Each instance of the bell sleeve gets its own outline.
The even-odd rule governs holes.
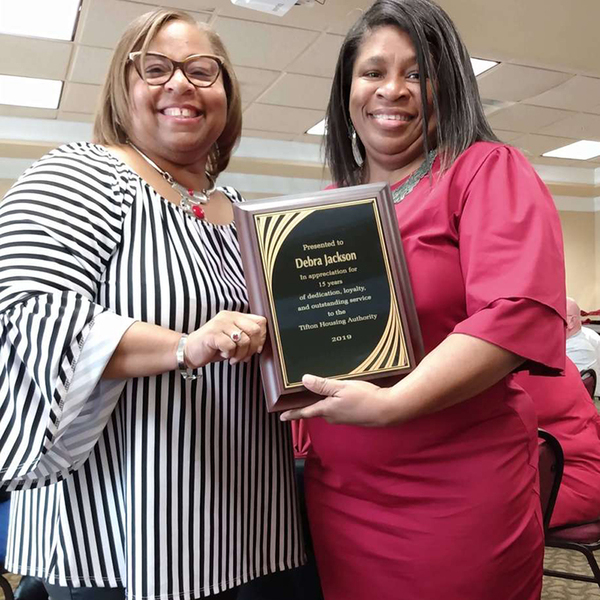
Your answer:
[[[485,158],[468,183],[458,215],[459,252],[466,293],[466,309],[468,317],[455,327],[454,332],[475,336],[527,359],[521,368],[540,375],[559,375],[565,367],[565,277],[562,236],[558,215],[549,192],[524,156],[515,149],[505,146],[497,146]]]
[[[128,207],[124,199],[124,187],[107,158],[91,152],[90,146],[74,144],[57,149],[33,165],[15,184],[0,205],[0,483],[8,490],[31,488],[60,481],[84,463],[100,436],[126,382],[100,380],[104,369],[125,331],[134,321],[106,310],[97,300],[97,292],[108,262],[120,241],[123,218]]]

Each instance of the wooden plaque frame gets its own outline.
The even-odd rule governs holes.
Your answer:
[[[329,190],[313,193],[250,201],[233,205],[248,292],[251,313],[266,316],[268,323],[268,340],[260,358],[260,364],[267,405],[269,412],[304,406],[317,401],[320,397],[310,392],[298,381],[290,381],[282,340],[280,325],[285,315],[278,313],[273,292],[273,269],[288,236],[300,222],[316,210],[329,210],[333,217],[335,210],[369,203],[373,208],[373,222],[377,223],[374,247],[381,248],[380,254],[385,266],[391,299],[386,328],[386,341],[382,341],[373,350],[369,356],[375,356],[378,367],[365,367],[365,360],[352,371],[325,376],[340,378],[380,379],[379,384],[390,385],[413,370],[423,355],[423,345],[389,185],[385,182]],[[330,219],[332,240],[340,235],[336,219]],[[399,362],[390,361],[391,347],[398,349]],[[307,290],[313,282],[306,283]]]

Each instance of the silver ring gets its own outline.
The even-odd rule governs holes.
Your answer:
[[[238,330],[231,333],[230,338],[231,338],[233,342],[237,344],[241,339],[242,335],[242,331]]]

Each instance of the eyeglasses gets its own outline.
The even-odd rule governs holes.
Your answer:
[[[140,78],[150,85],[163,85],[171,79],[176,69],[180,69],[188,81],[196,87],[209,87],[213,85],[220,75],[223,65],[222,59],[216,56],[208,55],[194,55],[187,57],[183,62],[175,61],[164,55],[153,53],[131,52],[128,57],[133,64]]]

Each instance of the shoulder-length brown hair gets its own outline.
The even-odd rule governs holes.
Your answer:
[[[222,73],[227,100],[227,121],[223,131],[211,150],[207,167],[208,172],[215,178],[227,167],[232,153],[241,134],[242,116],[240,88],[227,52],[219,36],[205,24],[196,22],[190,15],[182,11],[166,9],[159,9],[140,16],[129,25],[118,43],[114,53],[100,99],[100,103],[95,119],[93,137],[95,143],[106,145],[121,145],[126,143],[131,122],[131,107],[129,99],[129,81],[128,77],[130,66],[128,60],[129,53],[136,51],[146,52],[149,45],[164,25],[171,21],[180,20],[195,26],[207,36],[215,52],[224,61]]]

